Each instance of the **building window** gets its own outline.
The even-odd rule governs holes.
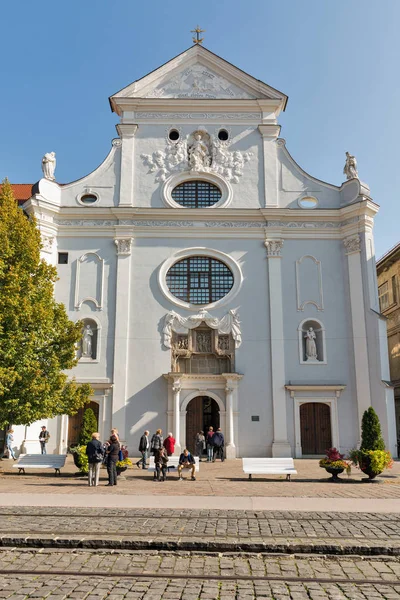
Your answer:
[[[318,205],[318,201],[315,197],[309,196],[305,196],[301,198],[298,201],[299,206],[304,209],[313,209],[317,207]]]
[[[379,285],[378,291],[380,310],[382,313],[389,305],[389,289],[388,282],[383,283],[380,287]]]
[[[68,253],[66,252],[59,252],[58,255],[58,264],[68,264]]]
[[[214,205],[220,201],[222,197],[222,193],[219,187],[207,181],[193,180],[195,181],[186,181],[180,184],[173,189],[171,195],[174,201],[184,207],[189,208],[206,208]]]
[[[166,281],[169,291],[176,297],[188,303],[199,305],[203,305],[215,302],[224,297],[232,288],[234,281],[233,275],[229,268],[221,261],[211,258],[203,256],[193,256],[179,261],[172,266],[168,271],[166,275]]]
[[[397,278],[396,276],[392,276],[392,300],[393,304],[397,304]]]

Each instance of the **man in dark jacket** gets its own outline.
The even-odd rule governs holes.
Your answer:
[[[107,449],[107,468],[109,479],[109,483],[106,485],[110,486],[117,485],[117,477],[116,464],[118,460],[119,456],[120,445],[116,436],[112,435],[110,439],[110,443]]]
[[[183,480],[182,474],[182,470],[187,468],[191,469],[191,480],[195,481],[195,459],[187,449],[184,449],[183,453],[180,455],[178,468],[179,480]]]
[[[147,429],[142,436],[141,435],[139,446],[139,451],[142,455],[142,457],[136,464],[139,469],[141,464],[142,464],[142,469],[146,469],[147,464],[146,463],[150,447],[150,444],[148,436],[149,436],[149,432]]]
[[[86,449],[86,453],[88,457],[89,469],[88,478],[88,482],[89,486],[98,486],[99,480],[100,467],[103,460],[104,454],[104,450],[103,446],[99,440],[99,432],[92,433],[92,440],[87,444]]]
[[[215,462],[216,458],[220,458],[222,463],[224,460],[224,436],[221,430],[221,428],[218,428],[216,432],[215,432],[213,436],[212,441],[214,447],[214,451],[213,462]]]

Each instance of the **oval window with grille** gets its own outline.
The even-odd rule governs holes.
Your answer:
[[[191,304],[204,305],[217,301],[227,295],[232,288],[234,283],[234,278],[232,273],[225,263],[216,259],[205,256],[191,256],[175,263],[168,271],[166,275],[166,283],[171,294],[179,299]]]
[[[222,197],[222,193],[219,187],[209,182],[200,180],[194,180],[192,181],[185,181],[174,188],[171,193],[172,199],[177,203],[186,208],[206,208],[214,205],[220,201]]]

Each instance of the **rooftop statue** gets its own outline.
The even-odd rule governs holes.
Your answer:
[[[353,156],[348,153],[350,152],[346,152],[346,162],[344,167],[343,172],[346,176],[348,181],[349,180],[354,178],[358,178],[357,163],[356,158]]]
[[[42,159],[42,169],[44,178],[48,179],[55,182],[55,178],[54,174],[56,166],[56,156],[55,152],[51,152],[45,154]]]

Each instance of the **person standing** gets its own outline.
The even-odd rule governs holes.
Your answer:
[[[148,436],[149,436],[149,432],[147,429],[142,436],[141,436],[139,444],[139,452],[141,453],[142,457],[136,464],[139,469],[141,464],[142,465],[142,469],[146,469],[147,465],[148,464],[146,464],[150,447],[150,444]]]
[[[207,462],[212,462],[213,458],[213,448],[214,450],[213,441],[214,431],[212,426],[210,426],[208,431],[207,434],[206,440],[207,454]]]
[[[116,435],[112,435],[110,439],[109,445],[107,449],[107,470],[109,479],[108,486],[117,485],[117,475],[116,464],[119,458],[119,454],[120,446],[118,439]]]
[[[99,482],[100,467],[104,457],[104,448],[102,444],[99,440],[100,436],[98,432],[92,433],[92,440],[87,443],[86,449],[86,453],[88,457],[89,468],[88,479],[88,486],[98,486]]]
[[[222,463],[224,460],[224,436],[221,430],[221,428],[218,428],[216,432],[214,434],[212,438],[212,442],[214,447],[214,455],[213,462],[215,462],[216,458],[220,458]]]
[[[46,426],[41,426],[41,431],[39,435],[39,440],[41,448],[41,454],[47,454],[46,445],[47,444],[50,437],[50,433],[47,430]]]
[[[206,445],[205,442],[205,438],[204,433],[205,432],[201,431],[196,434],[195,443],[195,445],[196,455],[199,456],[199,460],[201,463],[202,456]]]
[[[163,440],[162,431],[161,429],[157,429],[155,435],[154,433],[151,439],[150,448],[153,455],[155,454],[155,451],[160,449],[163,445]]]
[[[169,460],[165,447],[160,447],[162,448],[155,452],[155,480],[160,481],[165,481],[167,472],[167,464]],[[162,478],[160,477],[162,473]]]
[[[12,446],[14,440],[13,436],[14,430],[11,428],[7,431],[6,436],[6,447],[8,451],[8,456],[14,460],[14,461],[17,460]]]
[[[166,450],[168,456],[172,456],[174,452],[175,446],[175,439],[172,434],[173,433],[168,433],[168,437],[164,440],[163,445]]]

